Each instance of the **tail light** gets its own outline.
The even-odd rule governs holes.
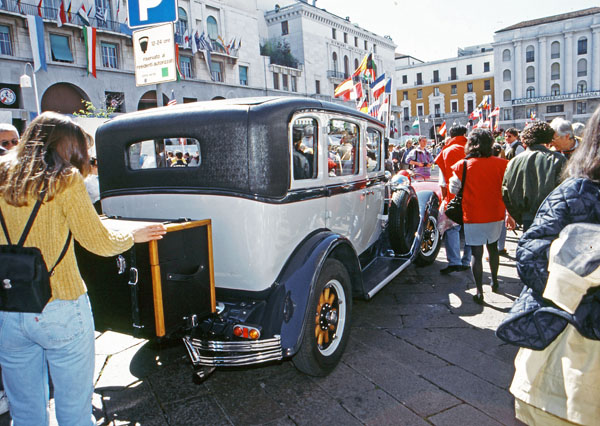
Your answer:
[[[244,325],[238,324],[233,327],[233,334],[237,337],[253,340],[259,339],[261,334],[259,329],[255,327]]]

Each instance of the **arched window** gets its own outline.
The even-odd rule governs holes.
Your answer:
[[[585,37],[581,37],[583,38],[578,39],[578,55],[586,54],[587,52],[587,38]]]
[[[175,26],[175,38],[177,43],[183,44],[184,42],[183,37],[187,31],[188,25],[188,19],[186,11],[182,8],[178,6],[178,20]]]
[[[360,60],[356,59],[354,61],[354,68],[355,70],[358,69],[359,65],[359,61]]]
[[[560,42],[556,41],[554,41],[551,45],[551,58],[553,59],[560,58]]]
[[[579,81],[577,85],[577,93],[583,93],[587,92],[587,85],[586,81],[582,81],[584,80],[580,81]]]
[[[535,82],[535,70],[533,66],[529,66],[526,70],[526,81],[527,83],[531,83]]]
[[[509,69],[505,69],[503,72],[503,81],[511,81],[511,71]]]
[[[558,63],[553,63],[551,66],[551,80],[559,80],[560,78],[560,64]]]
[[[511,52],[509,49],[505,49],[503,52],[502,57],[503,62],[507,62],[511,60]]]
[[[345,55],[344,58],[344,78],[348,78],[349,74],[349,60],[348,56]]]
[[[532,86],[531,86],[527,88],[526,92],[526,96],[527,98],[531,98],[535,97],[535,88]]]
[[[207,25],[207,31],[208,35],[211,40],[216,40],[219,35],[219,30],[217,20],[212,16],[208,16],[207,21],[206,19]]]
[[[506,101],[511,101],[511,90],[507,89],[503,91],[503,100]]]
[[[552,96],[556,96],[560,95],[560,85],[558,84],[553,84],[551,87],[551,94]]]
[[[535,50],[533,46],[531,45],[526,47],[526,62],[534,62],[535,60]]]
[[[333,65],[333,69],[337,74],[338,68],[338,60],[336,52],[333,52],[332,57]]]
[[[577,75],[578,77],[587,76],[587,60],[585,59],[580,59],[577,63]]]

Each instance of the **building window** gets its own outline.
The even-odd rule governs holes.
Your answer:
[[[197,98],[185,97],[183,97],[183,101],[184,105],[186,103],[192,103],[197,102]]]
[[[319,80],[315,80],[315,90],[316,94],[320,94],[321,93],[320,82]]]
[[[577,102],[576,105],[576,114],[586,114],[587,112],[587,103],[585,102]]]
[[[402,75],[402,83],[404,84],[408,84],[408,79],[407,75]]]
[[[4,25],[0,25],[0,54],[4,55],[8,55],[13,56],[12,42],[10,28]]]
[[[335,41],[336,37],[336,29],[334,28],[332,28],[332,37]]]
[[[452,67],[451,69],[451,73],[450,80],[456,80],[457,78],[457,76],[456,67]]]
[[[511,101],[511,90],[509,89],[505,89],[503,93],[503,100],[506,101]]]
[[[208,16],[206,20],[207,26],[207,31],[208,35],[211,40],[217,40],[217,39],[219,35],[219,31],[218,24],[216,18],[212,16]]]
[[[347,45],[348,41],[348,34],[346,33],[343,34],[344,43],[346,43]]]
[[[491,89],[491,80],[484,80],[484,91],[490,91]]]
[[[358,37],[355,36],[354,39],[354,46],[357,47],[358,47]]]
[[[291,91],[293,92],[297,92],[297,77],[295,76],[291,76]]]
[[[466,73],[467,75],[471,75],[472,73],[472,64],[471,66],[470,64],[466,66]]]
[[[526,81],[527,83],[531,83],[535,82],[535,70],[533,66],[529,66],[526,70]]]
[[[224,81],[223,70],[222,63],[214,60],[210,63],[212,64],[211,69],[211,73],[215,81],[222,82]]]
[[[416,77],[417,79],[416,81],[416,85],[422,85],[423,83],[422,77],[422,73],[417,73]]]
[[[434,70],[433,73],[433,82],[436,83],[440,81],[439,78],[439,70]]]
[[[439,87],[434,87],[434,96],[439,96],[440,94]]]
[[[422,89],[418,89],[417,92],[417,97],[418,99],[422,99]]]
[[[535,97],[535,88],[532,86],[531,86],[527,88],[526,92],[526,96],[527,98],[531,98]]]
[[[69,38],[66,36],[54,34],[50,34],[50,42],[51,46],[52,60],[57,62],[61,62],[74,63],[73,58],[71,50],[69,44]]]
[[[453,84],[455,85],[451,85],[451,95],[456,95],[457,93],[457,85]]]
[[[109,28],[109,21],[112,15],[111,12],[111,4],[109,0],[95,0],[94,4],[91,8],[95,8],[95,17],[96,23],[98,28]],[[59,2],[55,2],[53,6],[56,11],[59,7]],[[52,4],[52,2],[49,3]]]
[[[503,120],[507,121],[508,120],[512,120],[512,110],[507,108],[505,109],[503,109]]]
[[[511,60],[511,52],[509,49],[505,49],[503,52],[502,56],[502,60],[503,62],[507,62]]]
[[[180,69],[182,74],[184,78],[191,79],[192,77],[192,66],[191,57],[185,56],[180,56],[179,61],[180,59]]]
[[[368,41],[366,40],[364,40],[364,50],[368,50]]]
[[[239,66],[239,73],[240,85],[248,86],[248,67],[246,66]]]
[[[435,104],[434,107],[434,111],[435,117],[440,117],[441,113],[441,108],[440,104]]]
[[[558,84],[553,84],[551,87],[551,96],[556,96],[560,95],[560,85]]]
[[[403,94],[403,100],[408,100],[408,91],[404,91]]]
[[[358,69],[359,65],[359,62],[357,58],[355,58],[354,63],[354,68],[355,70]]]
[[[121,113],[125,112],[124,103],[124,92],[115,92],[105,91],[105,106],[108,110],[108,108],[114,108],[114,112]]]
[[[526,49],[526,62],[534,62],[535,60],[535,52],[534,47],[530,45]]]
[[[484,72],[489,72],[490,70],[490,63],[488,62],[484,62],[484,66],[483,68]]]
[[[279,90],[279,73],[275,72],[273,72],[273,86],[275,90]]]
[[[503,81],[508,82],[506,81],[511,81],[511,71],[509,69],[505,69],[503,72]]]
[[[467,92],[473,92],[473,83],[471,82],[469,83],[467,83]]]
[[[112,43],[101,42],[102,66],[107,68],[118,69],[117,50],[117,45]]]
[[[537,109],[535,108],[527,108],[526,111],[526,117],[528,118],[533,116],[534,118],[537,114]]]
[[[457,100],[453,100],[452,102],[451,100],[451,112],[453,113],[457,113],[458,111],[458,102]]]
[[[474,103],[473,99],[468,99],[467,102],[467,113],[470,114],[474,109]]]
[[[281,27],[282,35],[287,35],[289,34],[288,21],[286,20],[281,22]]]
[[[587,38],[585,37],[583,37],[578,40],[578,55],[587,54]]]
[[[560,42],[556,41],[554,41],[551,45],[551,59],[555,59],[560,58]]]
[[[564,105],[560,104],[561,105],[550,105],[546,107],[546,112],[549,113],[560,113],[564,112]]]
[[[175,42],[181,45],[185,44],[184,43],[184,38],[188,28],[188,21],[187,14],[183,8],[179,7],[178,10],[178,20],[175,25]]]
[[[577,75],[578,77],[587,76],[587,60],[585,59],[580,59],[577,63]]]
[[[287,74],[282,74],[282,89],[286,91],[289,91],[288,76]]]
[[[583,93],[587,92],[587,85],[586,81],[579,81],[577,85],[577,93]]]
[[[336,52],[333,52],[332,54],[333,70],[337,75],[338,69],[338,60]],[[337,77],[337,76],[338,75],[334,76]]]
[[[404,107],[403,110],[403,118],[404,120],[408,120],[410,116],[409,109],[408,107]]]
[[[553,63],[551,66],[551,80],[559,80],[560,78],[560,64],[558,63]]]
[[[375,44],[373,44],[373,53],[377,53],[377,45]]]
[[[417,108],[417,116],[419,116],[419,117],[423,116],[423,105],[418,105]]]
[[[349,76],[349,59],[347,55],[345,55],[344,58],[344,77],[346,80]]]

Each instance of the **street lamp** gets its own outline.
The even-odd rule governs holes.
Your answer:
[[[27,66],[31,67],[33,79],[33,86],[35,98],[37,113],[39,115],[41,114],[39,101],[37,87],[36,77],[34,69],[31,63],[27,62],[24,68],[24,74],[20,76],[20,88],[28,88],[32,87],[32,83],[31,79],[27,73]]]

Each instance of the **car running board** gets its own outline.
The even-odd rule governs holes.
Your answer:
[[[365,298],[370,299],[379,291],[412,263],[410,259],[393,257],[378,257],[367,266],[363,271],[363,283]]]

